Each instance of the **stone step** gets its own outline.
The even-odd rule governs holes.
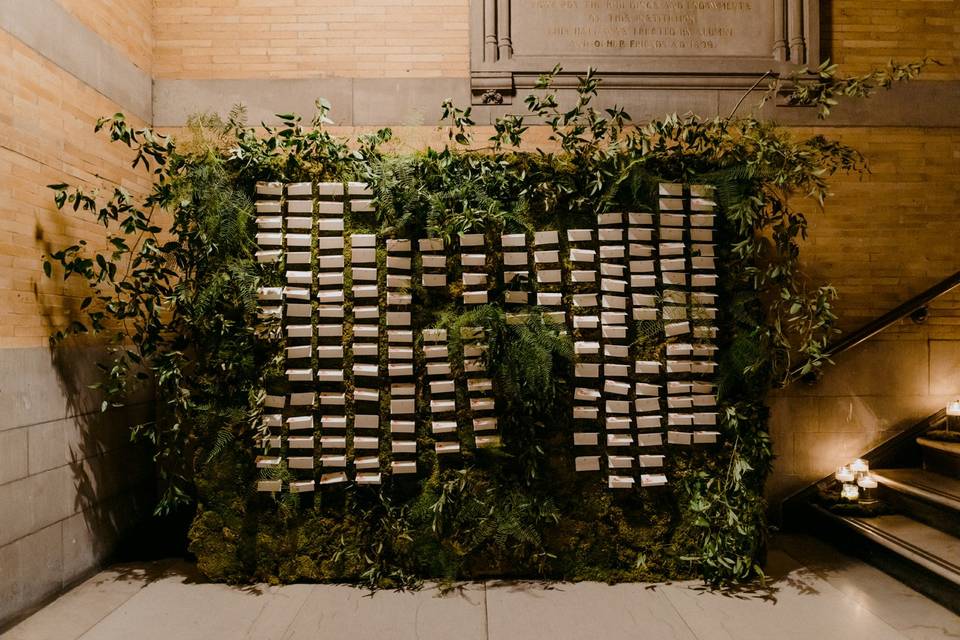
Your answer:
[[[922,461],[924,468],[960,480],[960,442],[949,442],[922,436],[915,439],[920,449]]]
[[[890,504],[896,512],[908,515],[912,518],[953,536],[960,537],[960,480],[919,468],[899,468],[897,469],[874,469],[871,474],[881,486],[880,498]]]
[[[834,514],[818,506],[810,505],[822,525],[816,527],[823,538],[864,559],[955,612],[960,614],[960,538],[905,515],[886,515],[871,517],[851,517]]]

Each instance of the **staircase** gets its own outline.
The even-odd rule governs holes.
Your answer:
[[[923,437],[927,432],[942,429],[949,418],[942,410],[860,456],[870,463],[871,475],[878,483],[879,510],[858,512],[836,507],[824,498],[824,490],[838,487],[832,474],[791,497],[783,503],[783,524],[785,528],[807,532],[837,546],[850,555],[858,556],[960,615],[960,445],[943,443]],[[839,342],[828,352],[831,356],[856,346],[902,318],[925,319],[927,303],[960,285],[959,272]],[[794,378],[800,378],[799,367]]]
[[[878,483],[878,497],[884,511],[878,515],[849,514],[832,510],[818,500],[817,486],[832,482],[832,475],[789,499],[784,506],[784,526],[817,536],[874,565],[960,615],[960,477],[944,474],[930,468],[923,448],[915,442],[924,432],[935,428],[944,417],[940,412],[864,455],[871,464],[871,475]]]

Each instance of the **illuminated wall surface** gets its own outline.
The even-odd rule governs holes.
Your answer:
[[[598,213],[595,227],[497,235],[469,233],[448,241],[438,238],[405,239],[345,231],[345,218],[374,219],[372,192],[362,183],[258,183],[256,190],[258,260],[266,270],[278,269],[285,285],[260,288],[260,318],[268,328],[279,323],[286,342],[286,381],[268,381],[257,466],[266,470],[256,489],[265,492],[310,492],[322,485],[381,484],[385,475],[418,474],[418,433],[427,433],[437,457],[456,457],[464,448],[500,445],[496,391],[488,371],[483,327],[459,327],[458,348],[451,348],[447,329],[419,325],[414,308],[424,300],[456,294],[450,305],[464,309],[483,304],[502,305],[509,323],[526,323],[531,304],[561,332],[571,333],[576,359],[571,404],[575,456],[569,465],[614,489],[667,485],[663,458],[676,450],[718,442],[715,383],[716,320],[715,206],[709,186],[661,183],[656,211]],[[271,476],[270,471],[286,467],[286,480]]]

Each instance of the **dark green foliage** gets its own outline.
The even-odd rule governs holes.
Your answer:
[[[109,336],[115,357],[104,366],[105,405],[122,402],[135,384],[155,385],[158,418],[133,428],[133,435],[153,445],[162,493],[157,510],[196,504],[190,545],[205,576],[225,581],[349,580],[377,587],[411,586],[427,576],[451,580],[489,575],[618,581],[700,576],[715,584],[759,575],[767,532],[763,486],[772,461],[764,399],[800,359],[808,371],[823,365],[823,348],[832,330],[832,287],[809,288],[798,268],[799,244],[806,236],[807,218],[789,203],[792,195],[824,200],[830,175],[864,168],[858,152],[821,136],[798,141],[776,126],[749,118],[704,120],[673,115],[635,128],[622,108],[597,112],[590,104],[599,83],[591,72],[581,79],[575,103],[561,108],[546,75],[526,103],[531,114],[550,128],[551,148],[529,153],[517,150],[528,126],[519,114],[498,119],[486,148],[472,148],[470,110],[443,104],[451,145],[406,156],[387,156],[378,147],[392,136],[386,129],[348,144],[325,131],[327,104],[321,100],[309,127],[292,113],[264,132],[247,127],[240,107],[224,122],[207,115],[193,120],[193,138],[176,144],[148,129],[134,130],[119,114],[98,124],[135,153],[135,162],[153,171],[155,187],[141,204],[118,188],[105,202],[81,190],[54,184],[56,205],[91,212],[108,229],[108,252],[95,252],[82,243],[54,253],[43,262],[46,274],[86,279],[93,291],[80,307],[85,317],[54,337],[91,331]],[[610,494],[594,475],[574,473],[570,418],[571,340],[534,309],[525,324],[510,324],[495,306],[460,313],[455,287],[444,293],[411,291],[418,301],[415,326],[447,326],[456,368],[460,326],[482,326],[489,345],[487,365],[494,379],[503,446],[475,451],[466,435],[456,468],[437,459],[429,432],[418,433],[422,479],[385,477],[383,488],[354,487],[305,496],[256,494],[253,444],[265,394],[282,375],[283,341],[278,326],[256,323],[256,288],[281,284],[279,268],[254,262],[250,195],[256,180],[363,180],[372,184],[378,205],[376,221],[347,218],[347,230],[413,238],[483,231],[494,263],[499,233],[592,226],[597,211],[652,211],[658,181],[712,183],[721,209],[719,255],[721,296],[719,389],[722,445],[673,453],[667,457],[668,487]],[[864,83],[841,84],[828,68],[815,88],[805,84],[796,100],[828,105],[832,95],[869,93]],[[664,347],[660,323],[643,322],[632,325],[630,337],[641,353],[655,354]],[[287,478],[282,468],[263,472],[266,477]],[[916,75],[894,69],[893,80]],[[868,81],[886,87],[885,76]]]
[[[520,475],[528,481],[537,478],[545,452],[543,446],[560,424],[567,424],[570,413],[570,375],[573,363],[573,346],[569,337],[561,333],[563,327],[553,324],[534,308],[523,324],[508,324],[503,310],[494,306],[483,306],[448,319],[451,350],[455,362],[462,351],[460,332],[461,327],[483,327],[487,344],[486,365],[495,381],[498,397],[497,414],[505,450],[515,456]]]

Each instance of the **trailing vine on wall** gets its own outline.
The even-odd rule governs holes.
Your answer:
[[[539,576],[616,581],[700,576],[714,584],[760,576],[767,531],[763,488],[772,460],[764,398],[799,361],[808,372],[825,365],[824,349],[833,330],[833,287],[808,284],[799,267],[800,244],[807,234],[807,219],[796,200],[824,203],[831,174],[865,170],[858,151],[820,135],[800,139],[776,125],[749,117],[705,119],[674,115],[636,126],[622,108],[599,110],[592,105],[600,83],[591,70],[581,79],[570,105],[550,89],[556,68],[526,100],[528,114],[499,117],[489,138],[477,143],[470,109],[442,104],[448,145],[403,156],[385,152],[389,128],[348,143],[327,132],[329,104],[318,100],[316,115],[306,124],[296,114],[281,114],[279,127],[250,128],[239,106],[224,120],[206,114],[192,118],[187,139],[175,141],[146,128],[136,130],[119,113],[96,124],[153,175],[153,189],[140,201],[119,188],[109,195],[53,184],[57,207],[93,214],[108,232],[105,252],[81,242],[46,256],[46,275],[86,280],[92,291],[80,304],[81,316],[52,339],[93,331],[108,338],[112,356],[103,366],[104,408],[122,404],[134,385],[154,385],[157,401],[156,419],[133,427],[132,436],[152,445],[162,490],[156,511],[196,508],[190,547],[208,578],[231,581],[356,580],[374,586],[411,585],[424,577]],[[652,202],[658,181],[712,183],[720,209],[721,348],[718,385],[723,446],[670,458],[671,490],[614,496],[572,473],[564,405],[573,355],[570,341],[536,313],[525,325],[509,325],[493,306],[458,314],[447,305],[426,310],[438,326],[483,325],[492,338],[488,365],[497,380],[505,419],[503,448],[467,456],[464,469],[444,468],[424,449],[430,475],[420,482],[324,495],[308,506],[289,493],[277,501],[253,492],[253,445],[267,378],[282,374],[282,337],[256,323],[256,287],[281,285],[280,274],[253,260],[252,192],[255,181],[359,180],[371,183],[377,200],[376,224],[347,229],[401,237],[451,236],[468,231],[513,232],[574,227],[605,210],[634,210]],[[792,103],[817,106],[824,117],[838,95],[860,96],[920,73],[923,62],[854,81],[839,78],[831,65],[793,86]],[[547,127],[550,146],[528,152],[524,146],[532,125]],[[651,333],[639,324],[631,329],[639,342]]]

